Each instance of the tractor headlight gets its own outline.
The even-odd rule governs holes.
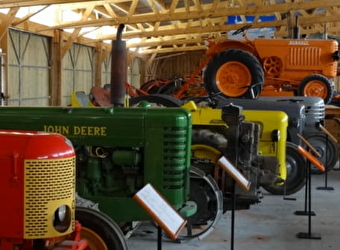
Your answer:
[[[66,217],[66,205],[64,205],[60,206],[57,210],[57,216],[59,220],[59,221],[63,221]]]
[[[53,225],[55,229],[59,232],[63,232],[67,231],[70,225],[71,221],[71,211],[69,207],[65,205],[60,205],[55,211],[53,217]]]
[[[280,131],[276,129],[274,130],[273,130],[271,134],[271,138],[273,142],[276,142],[280,140]]]

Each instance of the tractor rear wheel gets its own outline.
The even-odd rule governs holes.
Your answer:
[[[277,195],[290,195],[295,193],[302,189],[305,184],[306,164],[304,157],[297,151],[297,145],[288,141],[286,144],[286,157],[287,177],[283,185],[278,185],[264,186],[264,189],[272,194]]]
[[[99,211],[89,208],[81,207],[77,207],[75,217],[80,223],[82,227],[81,232],[81,238],[88,240],[88,249],[93,250],[127,250],[128,248],[126,241],[122,232],[118,225],[110,218],[106,215]]]
[[[298,87],[298,91],[297,92],[298,96],[310,96],[319,97],[323,99],[325,104],[329,104],[333,97],[334,87],[331,81],[326,77],[322,75],[318,74],[313,74],[303,78]]]
[[[216,93],[220,92],[228,97],[240,97],[250,99],[254,99],[258,97],[262,90],[264,82],[264,74],[263,69],[258,59],[253,55],[245,50],[235,49],[229,49],[216,54],[207,65],[204,74],[204,80],[205,86],[209,93]]]
[[[202,171],[207,175],[209,175],[213,177],[217,183],[219,189],[224,190],[225,188],[225,182],[224,177],[219,175],[220,171],[216,171],[217,166],[217,162],[221,156],[226,153],[227,143],[227,139],[222,134],[216,133],[210,130],[206,129],[194,129],[192,136],[192,144],[191,148],[192,154],[192,166],[196,167]],[[228,205],[226,199],[223,198],[223,213],[227,211]],[[201,216],[206,216],[205,213]],[[215,211],[210,211],[213,213]],[[218,174],[218,176],[215,175]]]

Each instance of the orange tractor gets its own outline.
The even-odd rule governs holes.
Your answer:
[[[199,67],[193,73],[189,80],[181,84],[169,82],[174,86],[164,87],[162,83],[157,82],[158,86],[154,85],[146,84],[142,85],[141,90],[148,92],[152,89],[154,94],[156,89],[151,87],[156,86],[158,94],[164,94],[161,90],[165,90],[172,95],[180,99],[187,97],[186,93],[193,83],[199,83],[195,79],[199,72],[203,71],[203,79],[205,91],[212,93],[216,93],[220,92],[228,97],[254,99],[261,95],[264,96],[308,96],[321,97],[327,105],[332,99],[334,92],[334,78],[337,74],[339,56],[338,47],[338,43],[336,40],[306,39],[291,39],[259,38],[252,40],[249,39],[246,31],[252,26],[249,24],[233,32],[232,35],[237,35],[243,33],[244,40],[228,40],[218,43],[210,42],[209,48],[206,52],[206,57]]]
[[[339,57],[338,46],[338,42],[334,40],[309,39],[259,39],[249,40],[246,34],[246,30],[252,26],[247,25],[232,33],[236,35],[243,32],[244,41],[230,40],[212,45],[206,54],[212,57],[206,67],[204,78],[205,86],[209,92],[220,92],[229,97],[257,97],[258,95],[267,96],[310,96],[321,97],[325,103],[329,103],[333,97],[334,87],[333,79],[337,74],[337,69]]]

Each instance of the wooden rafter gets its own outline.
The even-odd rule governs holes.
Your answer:
[[[275,36],[280,37],[289,36],[289,28],[294,25],[294,16],[299,15],[300,34],[309,34],[326,31],[330,34],[340,36],[340,0],[301,0],[297,1],[287,0],[233,0],[227,1],[217,0],[211,1],[185,0],[164,1],[160,0],[114,0],[92,1],[81,0],[77,1],[55,0],[41,0],[24,1],[9,0],[0,2],[0,8],[12,8],[16,8],[39,5],[45,6],[56,5],[63,9],[72,10],[77,13],[81,13],[82,17],[77,21],[61,23],[52,27],[32,25],[27,25],[30,17],[38,12],[19,19],[9,19],[5,27],[16,26],[40,33],[44,33],[55,30],[74,29],[73,33],[68,38],[63,50],[64,52],[72,42],[81,40],[82,36],[90,32],[80,32],[84,28],[92,27],[94,31],[104,26],[116,27],[121,23],[125,24],[126,29],[123,33],[123,39],[144,38],[140,43],[128,44],[128,47],[136,46],[144,49],[145,53],[157,53],[175,51],[186,51],[204,48],[204,39],[210,37],[221,40],[225,39],[228,31],[238,29],[246,24],[249,16],[253,16],[252,24],[254,28],[263,28],[272,27],[276,29]],[[93,40],[93,45],[98,42],[115,39],[116,34],[102,35]],[[228,16],[238,16],[241,21],[237,23],[228,23]],[[261,16],[276,16],[274,21],[261,21]],[[39,12],[45,11],[43,7]],[[19,25],[25,22],[26,25]]]

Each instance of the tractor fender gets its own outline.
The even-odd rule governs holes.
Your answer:
[[[214,44],[206,51],[206,55],[208,56],[212,56],[222,51],[229,49],[238,49],[247,51],[252,54],[259,58],[258,55],[258,54],[255,48],[249,44],[240,41],[234,40],[226,40],[226,41]]]

